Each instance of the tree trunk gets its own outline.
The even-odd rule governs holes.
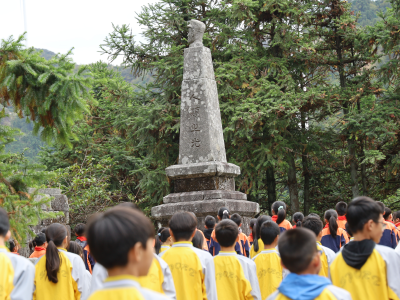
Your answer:
[[[303,170],[304,184],[303,188],[304,206],[304,215],[308,215],[310,210],[310,196],[309,198],[310,190],[310,180],[311,174],[310,176],[308,161],[308,156],[307,158],[308,151],[307,146],[302,153],[302,164]],[[302,111],[301,116],[301,123],[303,136],[305,136],[305,132],[306,130],[304,113]]]
[[[269,162],[266,169],[267,190],[268,200],[267,198],[268,206],[268,210],[271,208],[272,204],[272,203],[276,201],[276,183],[274,173],[274,166]]]
[[[292,214],[299,211],[299,210],[298,187],[296,175],[296,167],[293,152],[288,151],[288,163],[289,167],[288,172],[288,185],[290,197],[291,207],[291,214]]]

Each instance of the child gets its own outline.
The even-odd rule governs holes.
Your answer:
[[[33,282],[35,271],[33,264],[25,258],[8,252],[10,251],[5,246],[5,242],[8,241],[11,236],[9,221],[7,212],[4,209],[0,208],[0,284],[1,287],[0,292],[0,299],[6,299],[31,300],[33,291],[34,289]]]
[[[246,257],[239,255],[235,252],[235,246],[238,236],[238,226],[231,220],[227,219],[221,221],[215,228],[216,237],[221,247],[221,250],[218,255],[214,257],[215,273],[218,299],[247,299],[262,300],[257,277],[257,272],[255,263]]]
[[[400,229],[400,211],[398,211],[394,213],[393,216],[394,223],[397,228]]]
[[[84,261],[83,250],[81,246],[76,242],[72,241],[70,241],[68,248],[68,252],[73,253],[81,257],[82,259],[82,261]],[[85,276],[86,276],[85,281],[89,286],[87,287],[89,291],[90,289],[91,281],[92,277],[91,273],[87,270],[85,270]]]
[[[346,231],[349,237],[350,237],[349,242],[353,241],[354,239],[353,235],[349,227],[348,223],[346,223],[345,228]]]
[[[281,283],[277,291],[267,298],[267,300],[299,299],[306,300],[311,300],[315,299],[322,300],[351,300],[350,294],[346,291],[332,285],[329,279],[318,275],[320,268],[320,256],[316,244],[315,234],[307,229],[299,228],[284,232],[279,239],[278,246],[283,266],[291,272]]]
[[[335,252],[335,253],[339,251],[341,247],[349,241],[348,236],[344,229],[338,227],[337,219],[338,217],[336,211],[332,209],[326,211],[324,215],[326,226],[323,228],[322,233],[321,244],[324,246],[329,248]]]
[[[400,295],[400,287],[398,283],[400,276],[400,257],[393,249],[375,244],[379,242],[382,235],[383,223],[382,211],[376,201],[364,196],[356,198],[350,202],[347,211],[347,219],[350,231],[353,233],[354,240],[343,247],[330,266],[330,275],[332,282],[335,286],[339,286],[350,292],[353,300],[378,299],[399,299]]]
[[[331,249],[321,245],[321,243],[323,224],[320,219],[313,217],[306,217],[302,223],[302,227],[311,230],[316,235],[317,243],[317,249],[319,250],[321,259],[321,269],[319,273],[320,276],[328,277],[329,273],[329,266],[334,259],[336,254]]]
[[[30,258],[38,258],[42,256],[46,253],[47,243],[45,234],[41,233],[39,233],[35,238],[33,241],[34,248],[34,252],[28,257]]]
[[[272,220],[276,222],[279,226],[281,232],[285,231],[289,229],[292,229],[292,226],[289,221],[286,220],[286,204],[281,201],[277,201],[272,204],[271,210],[272,216]]]
[[[74,230],[77,237],[76,242],[82,247],[83,251],[83,257],[86,269],[87,269],[91,274],[93,269],[95,262],[92,256],[90,255],[90,251],[88,246],[86,237],[84,236],[85,232],[85,224],[79,223],[81,224],[77,224]]]
[[[196,231],[200,233],[199,234],[203,235],[202,236],[202,238],[203,244],[202,249],[206,251],[210,251],[209,250],[206,240],[202,231],[197,228],[196,227]],[[197,218],[194,212],[190,212],[196,220],[197,220]]]
[[[177,212],[172,217],[169,222],[170,233],[173,239],[174,243],[170,249],[161,254],[162,259],[168,264],[171,271],[175,286],[177,300],[198,300],[202,299],[217,300],[215,281],[215,273],[213,261],[211,255],[205,251],[193,247],[191,242],[196,232],[197,220],[190,212]]]
[[[196,230],[196,232],[192,240],[193,247],[204,250],[203,247],[203,245],[204,241],[203,236],[200,231]]]
[[[295,214],[294,212],[292,219],[293,217],[293,221],[294,223],[293,228],[301,227],[301,222],[303,221],[304,217],[304,215],[300,212],[296,212]]]
[[[168,299],[168,298],[156,292],[141,287],[138,281],[138,277],[147,275],[154,259],[153,246],[154,228],[149,219],[136,209],[128,209],[118,206],[103,213],[95,215],[89,220],[88,227],[88,242],[92,254],[96,261],[107,269],[108,276],[101,289],[96,291],[90,296],[89,300],[116,299],[144,299],[148,300],[159,299]]]
[[[280,228],[274,221],[270,220],[263,223],[260,230],[261,234],[261,239],[264,245],[264,249],[257,255],[253,259],[257,268],[257,274],[259,285],[261,289],[261,293],[262,299],[266,299],[270,295],[277,289],[281,282],[288,272],[282,268],[280,256],[277,250],[275,249],[278,243]]]
[[[257,219],[257,222],[255,226],[255,233],[253,245],[251,246],[250,253],[250,258],[252,259],[263,250],[264,250],[264,245],[261,239],[261,225],[265,222],[272,219],[271,218],[271,217],[264,215],[263,216],[259,216]]]
[[[397,241],[396,234],[397,230],[394,224],[383,219],[383,223],[384,229],[383,227],[383,232],[380,242],[379,240],[379,245],[387,246],[392,248],[395,249],[397,245]],[[381,213],[384,217],[385,211],[385,207],[383,203],[379,201],[376,201],[380,208]]]
[[[247,257],[249,257],[250,246],[248,241],[248,237],[240,230],[240,228],[242,225],[242,219],[240,215],[236,213],[235,213],[231,216],[231,220],[236,223],[239,228],[239,242],[240,250],[243,255]]]
[[[172,239],[169,232],[169,228],[163,228],[156,236],[156,240],[154,249],[156,254],[159,254],[169,249],[172,244],[173,244]]]
[[[62,295],[62,299],[87,299],[90,288],[90,282],[87,282],[86,269],[81,257],[75,254],[67,252],[68,244],[68,232],[65,225],[57,223],[53,223],[46,229],[46,239],[48,243],[46,254],[39,258],[35,266],[35,276],[34,280],[35,288],[33,298],[38,300],[47,299],[54,299],[54,295]]]
[[[385,207],[385,211],[384,216],[385,221],[387,221],[393,223],[393,218],[391,209],[389,207]]]
[[[249,229],[250,229],[250,233],[248,237],[248,240],[250,244],[250,248],[253,245],[255,233],[255,228],[257,221],[257,219],[254,219],[254,218],[250,220]]]
[[[203,231],[203,235],[204,234],[208,249],[210,248],[210,243],[211,235],[214,229],[216,222],[215,218],[209,215],[205,217],[205,230]]]
[[[16,255],[21,255],[18,253],[20,246],[19,248],[19,244],[15,241],[9,241],[9,248],[10,252]]]
[[[337,221],[338,225],[338,227],[344,229],[345,231],[345,225],[347,222],[346,216],[347,204],[346,202],[341,201],[336,204],[335,209],[337,213],[338,217]]]

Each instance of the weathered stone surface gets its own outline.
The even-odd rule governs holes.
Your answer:
[[[56,211],[69,211],[69,206],[68,199],[66,195],[53,195],[54,199],[51,202],[51,208]]]
[[[193,178],[174,180],[174,192],[176,193],[196,191],[209,190],[220,190],[235,191],[235,183],[234,178],[224,177],[204,177],[200,178]]]
[[[200,162],[202,163],[197,163],[181,165],[173,165],[167,168],[166,169],[166,173],[169,178],[175,180],[175,179],[190,178],[206,177],[213,176],[218,176],[235,177],[240,175],[240,167],[236,165],[230,163],[222,162]]]
[[[36,195],[34,198],[34,200],[38,202],[42,200],[44,198],[50,198],[51,196],[47,194],[46,196],[46,193],[43,197],[43,195]],[[50,201],[48,204],[42,204],[41,207],[42,210],[47,211],[52,210]]]
[[[243,193],[235,191],[211,190],[206,191],[196,191],[192,192],[174,193],[167,196],[163,198],[163,203],[167,204],[168,203],[188,202],[206,200],[220,199],[241,200],[247,200],[247,195]]]
[[[212,61],[211,53],[210,49],[203,46],[196,47],[188,48],[184,49],[184,69],[183,80],[190,80],[204,78],[212,80],[215,80],[215,78]]]
[[[43,189],[39,189],[39,191],[38,192],[42,194],[47,194],[52,196],[57,195],[58,195],[62,194],[62,190],[57,188],[47,188]],[[28,188],[28,193],[30,194],[34,193],[37,189],[33,188]]]
[[[55,223],[68,224],[69,222],[69,212],[67,211],[63,211],[64,215],[56,216],[58,217],[54,218],[45,219],[41,221],[41,225],[48,226],[51,224]],[[59,211],[55,211],[53,212],[57,212]]]

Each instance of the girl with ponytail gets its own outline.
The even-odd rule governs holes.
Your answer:
[[[276,201],[272,204],[271,208],[272,220],[276,222],[280,228],[281,233],[287,230],[292,229],[292,226],[288,220],[286,220],[286,205],[284,202],[280,201]]]
[[[156,254],[160,254],[167,250],[171,247],[173,243],[172,238],[170,234],[169,228],[162,228],[162,230],[159,230],[156,236],[155,248],[155,252]]]
[[[294,212],[292,219],[293,217],[293,221],[295,225],[294,224],[293,229],[296,228],[298,228],[302,226],[302,222],[304,218],[304,215],[300,212],[296,212],[295,214]]]
[[[59,295],[62,299],[71,300],[86,299],[89,295],[90,284],[84,263],[81,257],[73,253],[67,252],[66,248],[68,248],[69,244],[68,232],[66,226],[58,223],[52,223],[46,230],[46,236],[47,244],[46,254],[39,258],[36,264],[36,269],[34,282],[35,284],[34,299],[40,300],[43,299],[52,299],[55,295]]]
[[[338,252],[342,246],[349,242],[347,234],[343,228],[339,228],[337,221],[338,217],[337,211],[330,209],[325,212],[324,217],[326,225],[322,231],[322,235],[321,242],[322,245],[329,248],[335,252]]]
[[[261,225],[266,221],[271,220],[271,216],[262,215],[257,218],[257,221],[255,225],[255,233],[253,243],[250,250],[250,259],[252,259],[258,254],[262,251],[264,250],[264,245],[261,239]]]

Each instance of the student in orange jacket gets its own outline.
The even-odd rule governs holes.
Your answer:
[[[322,245],[329,248],[335,252],[335,253],[339,251],[342,246],[349,242],[348,236],[345,230],[339,227],[337,221],[338,216],[336,211],[332,209],[325,211],[324,217],[326,225],[322,231],[322,235],[321,242]]]
[[[34,248],[34,252],[28,257],[30,258],[38,258],[46,254],[47,243],[45,234],[43,233],[39,233],[35,238],[33,241]]]
[[[235,213],[231,216],[231,220],[236,223],[239,229],[239,235],[238,233],[239,238],[239,242],[240,250],[243,255],[247,257],[249,257],[250,247],[248,240],[248,237],[243,233],[241,229],[242,223],[242,219],[240,215],[236,213]]]
[[[272,204],[271,210],[272,216],[272,220],[277,223],[280,228],[281,233],[287,230],[292,229],[292,226],[288,220],[286,220],[286,205],[283,201],[277,201]]]
[[[344,229],[344,231],[346,227],[345,226],[347,222],[346,215],[347,207],[347,203],[342,201],[341,201],[336,204],[335,209],[337,213],[338,217],[337,219],[338,227]]]
[[[302,222],[304,218],[304,216],[301,212],[297,212],[293,214],[292,218],[294,225],[293,224],[293,229],[297,228],[302,226]]]
[[[215,218],[212,216],[208,215],[205,219],[205,229],[203,232],[207,245],[208,249],[210,246],[210,242],[212,233],[214,230],[216,222]]]

